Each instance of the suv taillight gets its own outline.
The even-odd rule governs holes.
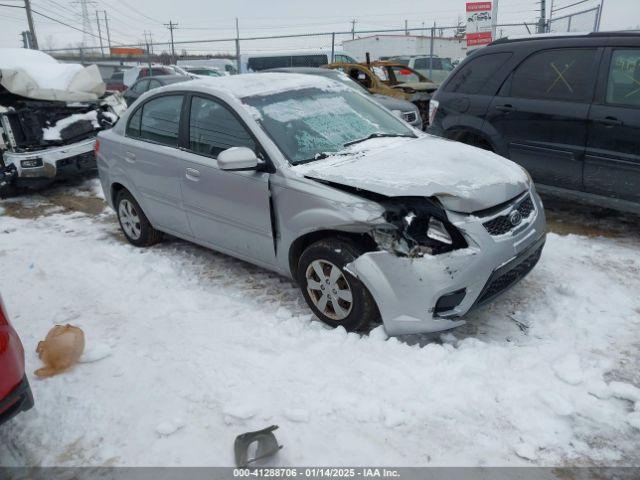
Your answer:
[[[99,152],[100,146],[100,140],[98,139],[95,140],[94,151],[95,155],[97,156]]]
[[[435,119],[436,114],[439,106],[439,101],[432,99],[431,99],[429,103],[429,110],[428,121],[429,125],[432,125]]]

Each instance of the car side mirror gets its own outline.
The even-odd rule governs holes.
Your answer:
[[[254,151],[246,147],[232,147],[221,152],[217,157],[217,162],[220,169],[229,171],[242,170],[251,170],[257,168],[259,160]]]

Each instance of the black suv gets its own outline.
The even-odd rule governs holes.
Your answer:
[[[640,212],[640,34],[631,32],[611,33],[603,32],[577,36],[543,37],[497,41],[470,54],[445,81],[434,95],[430,107],[430,133],[489,149],[518,163],[528,170],[541,191],[569,194],[583,200],[622,210]]]

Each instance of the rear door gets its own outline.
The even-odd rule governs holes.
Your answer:
[[[561,48],[538,51],[530,55],[515,69],[491,103],[486,119],[500,140],[502,153],[528,170],[536,183],[572,189],[582,189],[582,176],[587,133],[587,121],[593,94],[597,69],[601,51],[592,46],[591,48]]]
[[[178,154],[178,143],[183,94],[170,93],[153,97],[139,106],[129,119],[121,151],[121,155],[124,167],[135,187],[137,199],[154,226],[164,231],[182,236],[192,236],[182,204],[180,185],[184,169]]]
[[[640,202],[640,45],[625,47],[612,47],[607,49],[600,77],[598,94],[590,112],[587,149],[585,161],[584,180],[585,190],[591,193],[609,196],[635,202]]]
[[[270,265],[275,263],[275,253],[272,233],[269,182],[269,173],[262,171],[224,171],[219,168],[216,159],[220,152],[232,147],[247,147],[259,153],[259,146],[244,124],[229,106],[212,97],[195,95],[187,99],[189,111],[184,120],[188,128],[186,143],[181,152],[182,164],[182,193],[184,205],[193,233],[198,240],[212,247],[258,263]]]

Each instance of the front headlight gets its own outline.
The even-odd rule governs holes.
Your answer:
[[[382,249],[393,252],[401,256],[418,257],[426,254],[435,255],[467,247],[467,243],[461,233],[446,218],[446,214],[440,206],[426,199],[405,198],[401,200],[397,199],[385,205],[385,212],[384,217],[387,223],[376,228],[372,233],[375,242]]]
[[[534,183],[532,178],[529,172],[523,167],[521,167],[526,176],[527,177],[529,186],[533,185]]]
[[[451,236],[442,222],[433,217],[431,217],[429,221],[427,232],[427,236],[432,239],[449,245],[453,243]]]

